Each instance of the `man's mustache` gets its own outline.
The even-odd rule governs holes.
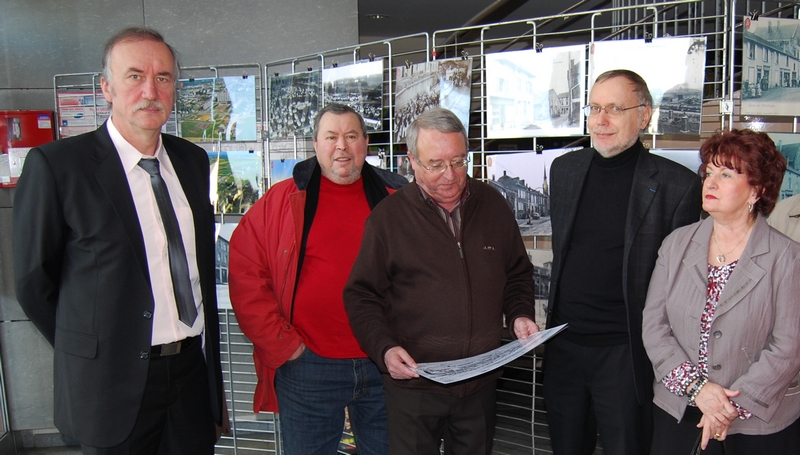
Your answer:
[[[162,112],[166,111],[166,108],[164,104],[158,101],[152,100],[154,101],[143,101],[139,103],[134,106],[134,112],[143,109],[148,109],[154,107],[158,109]]]

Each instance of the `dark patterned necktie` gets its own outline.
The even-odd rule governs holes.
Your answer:
[[[170,269],[174,293],[180,321],[190,327],[194,324],[197,314],[197,310],[194,301],[186,254],[177,218],[165,183],[160,174],[158,159],[141,159],[138,164],[150,174],[150,180],[167,237]]]

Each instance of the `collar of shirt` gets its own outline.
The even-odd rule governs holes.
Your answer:
[[[428,205],[435,208],[440,211],[447,212],[447,210],[443,207],[430,196],[424,190],[419,184],[417,186],[423,198]],[[456,204],[453,209],[449,213],[455,212],[462,204],[469,194],[469,180],[468,178],[466,183],[465,188]]]
[[[460,242],[461,238],[461,211],[459,210],[469,193],[468,186],[468,183],[452,210],[448,211],[430,196],[418,185],[423,198],[429,206],[431,206],[441,219],[446,225],[448,229],[457,241]]]
[[[140,152],[123,137],[116,128],[113,123],[112,118],[107,121],[107,130],[120,157],[124,171],[127,175],[134,169],[138,168],[145,172],[144,170],[138,167],[138,162],[142,159],[150,159],[151,157]],[[161,137],[160,135],[154,158],[159,159],[159,164],[160,172],[175,175],[175,173],[170,161],[168,155],[164,150]]]

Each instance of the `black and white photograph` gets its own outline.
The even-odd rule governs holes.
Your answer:
[[[369,131],[382,131],[383,93],[383,62],[380,58],[373,61],[368,61],[347,65],[341,65],[323,69],[322,76],[324,91],[324,105],[335,103],[348,105],[361,114]]]
[[[320,100],[321,84],[320,71],[310,71],[299,73],[273,76],[269,78],[268,115],[268,133],[270,138],[308,137],[312,136],[313,124],[313,119],[320,108]]]
[[[745,17],[743,28],[741,106],[741,115],[788,116],[800,116],[800,20],[762,17],[755,20]]]
[[[487,138],[538,137],[554,137],[582,135],[584,131],[584,118],[581,110],[585,87],[584,67],[585,57],[585,45],[545,48],[540,51],[530,50],[503,52],[486,55],[486,88],[488,104],[487,123]]]
[[[404,142],[407,126],[420,114],[426,110],[435,107],[441,107],[451,110],[461,121],[468,130],[469,124],[469,116],[471,97],[472,58],[465,59],[451,59],[434,61],[404,66],[396,68],[395,87],[395,107],[394,114],[395,142]]]
[[[779,200],[787,198],[800,193],[800,134],[786,133],[767,133],[775,144],[777,149],[787,159],[787,166],[780,192]]]
[[[598,76],[607,71],[617,69],[627,69],[635,72],[644,78],[653,98],[653,115],[647,132],[653,134],[699,134],[701,125],[702,96],[704,77],[706,42],[706,37],[655,38],[650,42],[643,40],[626,40],[597,42],[590,44],[590,87]]]

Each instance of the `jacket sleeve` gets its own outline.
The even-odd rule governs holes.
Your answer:
[[[644,346],[652,363],[656,381],[659,381],[678,366],[687,361],[695,362],[684,350],[672,332],[671,322],[667,313],[667,306],[670,286],[681,286],[681,283],[673,283],[674,277],[670,277],[673,261],[681,262],[683,257],[673,257],[677,254],[682,255],[674,247],[676,243],[674,234],[667,237],[658,252],[658,258],[650,282],[645,307],[643,311],[643,321],[642,334]]]
[[[800,257],[797,253],[796,244],[779,246],[771,244],[770,249],[777,248],[780,252],[775,254],[780,258],[767,276],[771,279],[766,285],[771,286],[774,291],[772,304],[774,308],[774,320],[763,322],[772,324],[772,328],[757,358],[750,357],[751,363],[747,372],[734,381],[729,389],[738,390],[742,393],[734,399],[737,403],[763,420],[769,422],[777,410],[793,378],[797,375],[800,368],[800,308],[797,301],[800,294]],[[743,348],[744,354],[753,356]],[[756,324],[758,320],[752,320],[751,324]],[[762,304],[769,305],[770,301]]]
[[[284,221],[276,218],[281,211],[268,206],[270,199],[269,194],[263,197],[246,213],[231,236],[229,254],[229,290],[231,302],[239,325],[243,332],[253,343],[257,359],[269,368],[276,369],[287,361],[303,341],[302,337],[281,312],[279,295],[290,283],[285,274],[295,271],[278,270],[279,254],[295,255],[294,245],[285,247],[286,251],[280,250],[280,231]],[[275,218],[269,219],[271,213]]]
[[[50,344],[55,345],[56,309],[59,298],[60,278],[62,274],[64,247],[66,231],[58,188],[48,160],[40,149],[34,148],[28,153],[24,166],[24,170],[15,191],[13,218],[13,243],[16,296],[25,313]]]
[[[384,354],[391,348],[399,345],[394,339],[386,314],[389,309],[387,302],[386,293],[390,286],[390,274],[386,250],[377,232],[373,218],[367,218],[361,246],[343,293],[345,307],[353,332],[361,347],[375,363],[382,372],[388,372],[384,360]]]

